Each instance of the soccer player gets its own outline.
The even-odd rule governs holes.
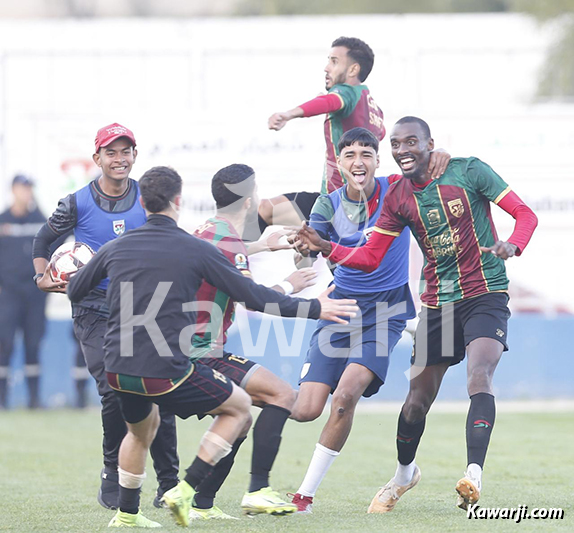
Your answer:
[[[398,464],[395,476],[374,497],[368,512],[384,513],[392,510],[401,496],[419,482],[420,470],[415,461],[415,455],[424,430],[426,416],[438,392],[444,375],[450,366],[461,362],[467,354],[467,389],[471,400],[466,425],[467,470],[457,484],[458,506],[464,509],[478,501],[481,491],[482,471],[495,418],[495,402],[492,385],[493,375],[503,351],[507,351],[508,285],[504,261],[523,252],[537,224],[537,217],[490,167],[475,157],[452,159],[444,175],[436,180],[428,180],[427,168],[434,144],[428,124],[420,118],[408,116],[395,123],[390,139],[393,157],[402,170],[404,178],[392,185],[387,193],[381,214],[367,245],[352,249],[324,240],[311,228],[302,227],[299,237],[312,249],[319,250],[333,261],[369,272],[375,270],[394,241],[406,226],[410,227],[425,258],[423,277],[426,284],[421,299],[423,306],[415,335],[409,392],[399,417],[397,435]],[[516,219],[514,231],[507,241],[499,241],[491,216],[489,202],[493,202]]]
[[[188,525],[190,508],[195,490],[212,471],[215,464],[231,452],[233,443],[248,430],[250,400],[248,395],[219,372],[191,359],[188,352],[196,320],[196,310],[207,302],[196,302],[196,292],[204,280],[255,310],[277,312],[284,316],[303,316],[332,319],[344,324],[342,317],[353,316],[356,309],[352,300],[331,300],[327,290],[317,299],[309,301],[289,297],[255,283],[240,273],[218,249],[177,227],[178,212],[181,206],[182,179],[174,170],[166,167],[155,167],[145,173],[139,181],[142,201],[148,215],[145,225],[126,233],[123,238],[106,243],[88,264],[73,277],[68,286],[68,295],[72,302],[79,302],[104,279],[109,278],[107,297],[109,317],[105,338],[105,371],[109,384],[114,391],[128,425],[128,432],[121,446],[119,460],[119,510],[109,525],[120,527],[160,527],[139,514],[139,493],[144,480],[146,455],[159,423],[157,405],[182,418],[205,413],[219,415],[202,439],[198,455],[187,471],[185,479],[163,495],[162,501],[168,505],[180,525]],[[275,303],[270,309],[265,308],[267,303]]]
[[[33,271],[30,261],[30,252],[34,236],[46,220],[34,202],[33,181],[25,175],[16,175],[12,182],[13,202],[7,210],[0,214],[0,410],[8,407],[7,395],[10,361],[13,355],[15,334],[18,330],[22,331],[25,355],[24,373],[28,389],[28,407],[34,409],[40,406],[39,390],[40,366],[38,357],[41,340],[44,334],[46,321],[45,312],[46,295],[36,290],[32,281]]]
[[[302,422],[313,420],[321,415],[330,393],[333,394],[330,416],[319,439],[305,478],[293,499],[299,512],[310,512],[316,491],[331,465],[340,452],[350,434],[356,405],[361,396],[369,397],[376,394],[385,381],[390,354],[401,337],[407,319],[414,318],[415,310],[408,285],[409,231],[404,229],[385,259],[374,272],[368,274],[342,266],[334,271],[335,297],[351,297],[357,299],[361,314],[342,331],[330,322],[320,320],[314,333],[301,374],[300,387],[292,418]],[[342,134],[337,145],[339,172],[346,177],[346,185],[327,195],[320,196],[312,210],[310,224],[322,238],[336,241],[348,246],[359,246],[367,240],[381,212],[385,195],[391,183],[402,177],[397,175],[375,179],[375,174],[379,164],[379,141],[368,129],[354,128]],[[404,306],[398,313],[397,306]]]
[[[343,133],[355,127],[367,128],[380,141],[385,137],[385,130],[383,119],[383,113],[364,84],[374,65],[374,54],[370,46],[358,38],[340,37],[332,43],[325,69],[325,86],[327,94],[319,96],[290,110],[273,114],[268,121],[268,128],[279,131],[292,119],[326,114],[324,125],[324,133],[326,145],[326,158],[321,188],[321,193],[325,194],[330,193],[344,185],[348,181],[337,165],[337,158],[339,154],[338,142]],[[297,224],[302,220],[308,220],[313,206],[320,193],[298,192],[285,194],[271,199],[263,200],[259,209],[259,226],[262,232],[267,225],[276,224]],[[439,177],[445,169],[436,167],[434,157],[429,167],[432,177]]]
[[[95,141],[94,163],[101,169],[102,175],[84,187],[60,200],[57,209],[38,232],[34,241],[33,252],[36,285],[44,292],[65,292],[65,286],[52,281],[47,268],[50,255],[50,245],[62,235],[73,230],[76,241],[84,242],[96,251],[105,243],[118,237],[128,230],[141,226],[146,220],[145,212],[140,204],[138,184],[128,177],[137,156],[135,137],[131,130],[115,122],[98,130]],[[101,473],[101,485],[98,495],[98,501],[104,508],[117,509],[119,492],[117,466],[119,446],[126,432],[119,403],[106,379],[103,362],[103,349],[104,335],[109,314],[106,302],[107,279],[103,281],[82,299],[72,305],[75,335],[80,343],[89,372],[95,378],[102,405],[103,447],[104,468]],[[152,454],[159,484],[155,505],[159,505],[159,497],[178,483],[179,460],[177,455],[175,417],[171,414],[164,416],[157,437],[152,446]]]
[[[202,357],[201,362],[210,366],[225,375],[249,394],[254,404],[263,408],[254,427],[251,477],[249,488],[242,501],[242,509],[248,513],[288,514],[297,511],[292,503],[286,502],[270,487],[269,478],[270,471],[279,450],[282,431],[295,401],[295,393],[290,385],[262,366],[246,358],[224,351],[228,330],[234,318],[235,304],[227,294],[204,281],[197,293],[198,301],[209,302],[218,308],[220,320],[216,320],[211,312],[202,311],[198,312],[198,328],[192,340],[191,358]],[[248,251],[241,238],[246,221],[257,209],[259,204],[254,169],[244,164],[233,164],[219,170],[213,177],[211,188],[217,209],[216,215],[208,220],[196,230],[195,235],[217,247],[244,276],[251,278],[248,260]],[[220,462],[210,477],[199,487],[190,516],[195,519],[231,518],[214,505],[215,495],[229,473],[244,438],[236,441],[230,454]],[[313,284],[317,273],[311,268],[304,268],[293,273],[273,289],[286,294],[294,294]]]

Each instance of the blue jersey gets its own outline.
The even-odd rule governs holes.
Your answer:
[[[139,201],[140,194],[137,182],[130,180],[136,191],[133,202],[122,211],[106,211],[94,201],[93,187],[89,184],[75,193],[77,213],[77,220],[74,229],[75,240],[87,244],[96,252],[106,243],[122,235],[127,231],[140,227],[146,222],[146,214]],[[106,290],[108,285],[108,279],[104,279],[96,288]]]
[[[384,197],[389,187],[388,177],[376,178],[375,190],[367,202],[355,202],[347,196],[345,186],[327,195],[321,195],[314,205],[310,218],[310,225],[324,238],[348,247],[356,247],[364,244],[372,231],[381,212]],[[337,287],[345,291],[360,294],[376,293],[397,288],[408,283],[409,273],[409,257],[410,231],[406,228],[393,243],[378,268],[369,273],[339,265],[335,270],[334,281]],[[369,217],[369,209],[372,213]]]

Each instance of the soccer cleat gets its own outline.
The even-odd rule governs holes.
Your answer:
[[[297,508],[297,513],[306,514],[312,514],[313,497],[308,496],[304,496],[298,493],[294,494],[288,492],[288,496],[292,497],[292,502]]]
[[[260,514],[285,515],[295,513],[298,507],[292,503],[286,502],[280,498],[278,493],[272,490],[271,487],[265,487],[257,491],[246,493],[242,499],[241,506],[245,514],[251,514],[249,515]]]
[[[380,514],[392,511],[400,498],[403,494],[414,487],[421,480],[421,472],[418,466],[415,466],[415,470],[412,478],[409,484],[402,486],[395,483],[393,478],[382,488],[378,492],[373,499],[368,509],[367,513],[380,513]]]
[[[456,491],[458,493],[457,502],[457,507],[467,511],[469,505],[473,505],[477,503],[480,497],[481,485],[480,481],[474,478],[467,472],[466,472],[464,477],[457,482]]]
[[[189,520],[211,520],[215,519],[232,520],[238,520],[238,518],[232,516],[225,513],[220,509],[216,505],[208,509],[203,509],[192,507],[189,513]]]
[[[119,495],[119,480],[117,472],[110,473],[102,469],[101,474],[101,485],[98,493],[97,500],[100,505],[107,509],[112,510],[118,509]]]
[[[178,524],[184,526],[189,526],[189,514],[192,502],[195,492],[193,488],[184,480],[182,480],[173,488],[165,492],[160,502],[164,504],[169,508]]]
[[[119,510],[108,525],[108,527],[128,527],[151,528],[161,528],[163,525],[148,519],[142,515],[140,510],[137,514],[130,514]]]

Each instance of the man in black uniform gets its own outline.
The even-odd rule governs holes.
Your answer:
[[[31,279],[34,274],[30,259],[34,235],[46,220],[35,204],[33,196],[33,183],[26,175],[16,175],[12,182],[13,204],[0,215],[0,409],[7,408],[7,393],[10,362],[13,352],[15,335],[18,330],[22,332],[25,354],[24,372],[29,392],[28,408],[36,408],[40,406],[39,393],[40,365],[39,360],[39,348],[45,329],[45,310],[46,294],[37,291]]]
[[[49,246],[60,236],[73,230],[76,241],[84,242],[96,251],[105,243],[118,237],[126,231],[140,226],[145,223],[146,215],[139,201],[139,189],[136,181],[128,177],[137,156],[136,144],[134,134],[122,125],[115,123],[102,128],[97,132],[93,159],[103,174],[81,189],[60,200],[57,209],[38,233],[34,242],[33,257],[36,274],[34,278],[39,289],[46,292],[65,292],[65,288],[52,281],[47,269],[50,253]],[[96,381],[102,405],[103,446],[104,466],[98,500],[101,505],[110,509],[117,509],[119,492],[117,466],[119,446],[126,433],[126,428],[118,402],[106,379],[103,362],[103,340],[109,313],[106,304],[107,280],[104,280],[80,301],[74,303],[72,307],[75,334],[80,343],[89,371]],[[159,497],[178,483],[179,461],[177,455],[175,419],[173,415],[162,416],[161,425],[151,450],[159,484],[158,493],[153,503],[159,507]]]
[[[221,373],[188,357],[198,308],[212,309],[212,302],[195,302],[196,292],[204,280],[252,309],[293,317],[323,318],[346,324],[342,317],[355,315],[354,300],[331,300],[328,289],[316,300],[295,299],[255,283],[241,274],[218,249],[177,227],[178,212],[181,205],[182,180],[175,170],[165,167],[154,167],[140,178],[141,200],[149,216],[145,225],[129,232],[120,239],[105,244],[94,258],[71,279],[66,290],[72,302],[79,302],[104,279],[109,277],[107,302],[110,313],[105,339],[105,368],[109,384],[115,390],[128,426],[128,433],[121,446],[119,463],[120,509],[109,526],[160,527],[139,514],[139,493],[144,479],[147,450],[159,423],[157,404],[183,418],[205,413],[216,415],[214,423],[202,439],[198,455],[188,469],[185,479],[163,496],[163,501],[170,507],[179,525],[188,525],[190,508],[195,489],[212,471],[217,462],[231,452],[233,442],[246,433],[245,426],[249,421],[250,397]]]

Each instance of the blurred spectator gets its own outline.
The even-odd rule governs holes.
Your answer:
[[[29,393],[28,408],[40,407],[39,392],[40,366],[38,358],[40,343],[44,334],[46,321],[45,314],[46,293],[37,290],[33,278],[35,273],[32,261],[32,242],[37,232],[46,220],[35,204],[33,193],[33,182],[27,176],[17,175],[12,182],[13,204],[0,215],[0,409],[7,408],[8,384],[10,362],[12,357],[16,332],[22,332],[25,354],[24,374],[26,378]]]

